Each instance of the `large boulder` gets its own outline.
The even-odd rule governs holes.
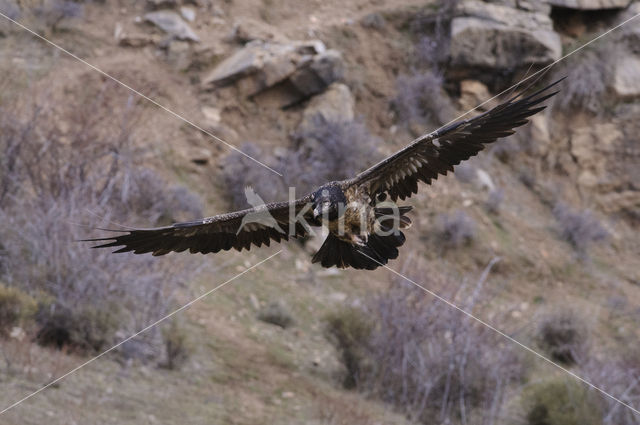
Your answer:
[[[636,56],[629,56],[626,55],[617,57],[613,64],[611,70],[609,77],[609,85],[617,97],[621,99],[627,99],[640,97],[640,58]]]
[[[549,16],[540,12],[520,10],[498,4],[490,4],[473,0],[463,2],[457,9],[457,17],[452,20],[451,29],[451,58],[454,65],[488,68],[508,69],[517,68],[530,64],[547,64],[561,57],[562,49],[560,36],[553,31],[553,24]]]
[[[178,14],[172,11],[164,10],[160,10],[144,14],[144,20],[151,23],[161,29],[161,30],[174,37],[181,40],[192,41],[198,42],[200,40],[196,33],[191,28]]]
[[[348,122],[353,121],[354,115],[355,99],[347,86],[341,83],[334,83],[329,86],[325,92],[311,98],[303,113],[303,117],[298,129],[298,133],[303,134],[311,132],[319,120],[322,122]]]
[[[254,40],[228,58],[219,63],[202,81],[204,89],[214,89],[236,83],[242,95],[252,97],[271,89],[278,89],[277,104],[284,106],[298,102],[323,91],[329,85],[342,77],[344,65],[340,53],[332,50],[326,50],[324,44],[319,41],[289,42],[267,42],[260,40]]]
[[[632,0],[546,0],[550,5],[560,7],[584,10],[613,9],[616,8],[626,8],[630,4]]]

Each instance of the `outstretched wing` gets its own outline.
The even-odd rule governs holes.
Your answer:
[[[513,129],[528,122],[527,118],[544,109],[547,106],[539,106],[543,101],[555,95],[557,91],[549,93],[548,90],[563,80],[559,80],[523,99],[518,95],[482,114],[471,119],[459,121],[414,140],[410,145],[358,175],[346,183],[352,185],[364,186],[371,196],[385,192],[395,201],[397,198],[404,199],[417,192],[419,180],[428,184],[440,174],[445,175],[449,171],[453,171],[453,166],[475,155],[484,148],[486,144],[493,142],[497,139],[515,133]]]
[[[269,246],[271,240],[278,242],[294,237],[300,237],[306,235],[309,229],[303,220],[296,220],[296,217],[302,217],[310,224],[314,224],[309,195],[290,203],[288,202],[272,203],[241,211],[223,214],[190,222],[177,223],[170,226],[148,229],[137,229],[122,231],[113,231],[124,233],[118,236],[84,240],[94,242],[105,242],[93,248],[121,247],[114,252],[132,252],[136,254],[151,253],[155,256],[188,250],[192,253],[213,253],[234,248],[239,251],[243,249],[249,250],[252,244],[259,247],[263,244]]]

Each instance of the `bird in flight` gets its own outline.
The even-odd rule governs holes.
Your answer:
[[[215,253],[225,249],[249,250],[252,245],[260,246],[309,235],[313,226],[324,226],[328,228],[328,236],[311,261],[326,267],[352,268],[372,270],[399,256],[398,248],[406,241],[402,229],[408,228],[411,222],[406,215],[413,207],[396,205],[396,201],[405,199],[418,192],[419,181],[429,184],[440,175],[445,175],[461,162],[477,154],[488,144],[514,133],[514,129],[527,123],[528,118],[547,107],[542,103],[559,92],[551,90],[561,79],[528,96],[516,95],[488,111],[470,119],[458,121],[416,139],[406,147],[350,179],[326,183],[313,192],[296,200],[258,205],[248,209],[158,228],[125,230],[112,230],[121,234],[110,237],[85,240],[101,243],[93,248],[119,247],[115,252],[150,253],[155,256],[164,255],[170,252]]]

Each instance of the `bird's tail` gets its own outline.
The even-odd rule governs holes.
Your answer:
[[[405,241],[405,237],[402,232],[398,231],[388,235],[383,235],[373,234],[369,235],[365,245],[355,245],[346,241],[339,239],[334,235],[330,233],[319,250],[314,256],[312,260],[313,264],[319,262],[323,267],[328,268],[334,266],[341,268],[348,268],[373,270],[380,266],[387,264],[388,260],[397,258],[399,253],[398,249]]]
[[[313,256],[312,263],[320,262],[322,266],[328,268],[334,266],[341,268],[348,268],[373,270],[380,266],[387,264],[389,260],[397,258],[399,253],[398,248],[404,244],[406,236],[398,229],[407,228],[411,222],[404,214],[410,211],[412,207],[399,207],[396,211],[400,212],[399,220],[393,219],[393,213],[392,209],[379,208],[375,209],[376,216],[379,220],[381,232],[369,234],[365,245],[355,245],[347,241],[342,240],[330,233],[318,252]]]

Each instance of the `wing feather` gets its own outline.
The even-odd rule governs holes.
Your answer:
[[[258,247],[264,245],[269,246],[272,240],[279,242],[289,239],[289,236],[300,237],[308,234],[308,229],[300,222],[295,223],[295,235],[289,235],[290,221],[295,217],[290,217],[291,208],[297,214],[301,214],[311,224],[315,224],[310,206],[311,199],[308,195],[291,203],[285,202],[273,203],[260,207],[224,214],[189,222],[176,223],[170,226],[148,229],[136,229],[123,231],[111,230],[123,234],[102,238],[88,239],[84,241],[99,242],[94,248],[102,248],[117,247],[114,253],[131,252],[138,254],[151,253],[155,256],[164,255],[170,252],[182,252],[188,250],[192,253],[214,253],[224,250],[235,249],[239,251],[244,249],[249,250],[252,244]],[[262,217],[271,217],[266,221],[242,221],[246,218],[250,218],[251,213],[260,213]]]
[[[386,191],[393,200],[404,199],[417,192],[419,180],[429,184],[438,177],[454,170],[454,166],[476,155],[489,143],[515,133],[514,129],[527,123],[529,117],[543,110],[546,106],[541,103],[558,93],[558,91],[548,92],[563,79],[561,79],[526,97],[519,94],[488,111],[471,119],[458,121],[441,129],[425,135],[415,140],[408,146],[346,182],[345,186],[357,185],[362,186],[372,196]]]

